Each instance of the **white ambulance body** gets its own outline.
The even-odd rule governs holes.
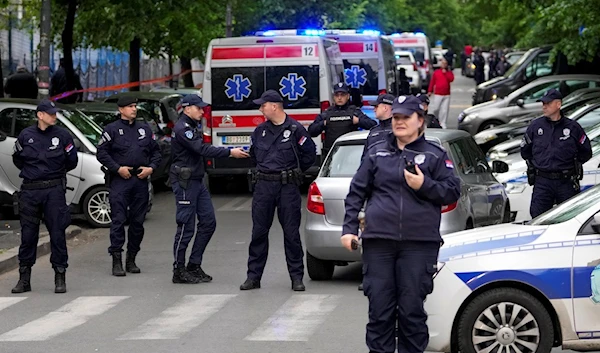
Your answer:
[[[405,33],[395,33],[389,36],[393,42],[396,51],[409,51],[413,53],[422,79],[422,88],[427,89],[433,73],[433,61],[436,59],[432,57],[430,40],[428,38],[425,34],[421,33],[403,32]]]

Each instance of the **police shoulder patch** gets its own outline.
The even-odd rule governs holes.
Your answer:
[[[185,136],[189,139],[193,139],[193,135],[194,135],[192,131],[190,130],[189,130],[185,132]]]

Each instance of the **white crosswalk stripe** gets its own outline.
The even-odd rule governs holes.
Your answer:
[[[245,339],[251,341],[307,341],[310,337],[325,320],[327,315],[335,309],[341,299],[341,295],[293,295],[281,308]]]
[[[211,316],[223,308],[228,301],[237,295],[187,295],[173,306],[165,310],[158,316],[149,320],[134,330],[120,337],[119,340],[152,340],[175,339],[179,338],[196,327],[200,325]]]
[[[243,197],[237,197],[233,199],[224,205],[216,209],[216,211],[221,212],[228,212],[251,211],[252,201],[252,196],[245,196]]]
[[[107,296],[101,297],[91,296],[89,297],[80,297],[39,319],[30,322],[0,336],[0,341],[44,341],[59,335],[85,323],[94,317],[102,314],[129,297],[125,296]]]
[[[13,305],[23,300],[27,299],[27,297],[0,297],[0,311]]]

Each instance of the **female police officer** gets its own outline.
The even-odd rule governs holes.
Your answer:
[[[413,96],[399,96],[393,103],[392,134],[385,140],[371,147],[353,179],[345,203],[346,211],[341,242],[347,249],[352,250],[352,240],[358,240],[358,214],[366,200],[365,227],[363,233],[363,275],[364,293],[369,299],[369,322],[367,326],[366,342],[371,352],[395,352],[395,327],[398,320],[398,352],[424,352],[428,343],[427,315],[422,304],[426,297],[433,289],[433,275],[437,268],[438,251],[442,241],[439,231],[442,206],[456,202],[460,195],[460,182],[453,172],[453,166],[444,149],[436,144],[426,141],[423,133],[425,121],[421,101]]]

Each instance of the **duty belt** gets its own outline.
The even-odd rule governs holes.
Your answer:
[[[549,179],[556,180],[564,179],[568,179],[572,176],[573,176],[575,171],[573,170],[568,170],[556,172],[546,172],[538,170],[536,170],[536,175],[539,176]]]
[[[257,172],[256,176],[258,180],[275,181],[280,181],[282,180],[282,176],[281,172],[279,172],[276,174],[270,174],[259,172]]]
[[[22,185],[21,186],[21,190],[25,190],[44,189],[60,185],[63,183],[63,179],[52,179],[54,180],[42,181],[34,181],[30,182],[24,181]]]

